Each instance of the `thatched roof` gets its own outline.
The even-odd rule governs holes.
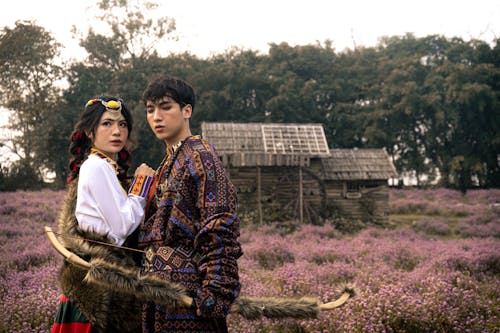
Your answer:
[[[397,177],[397,173],[394,166],[390,160],[388,155],[384,149],[332,149],[330,152],[330,157],[322,159],[323,171],[322,179],[331,180],[382,180]]]
[[[201,127],[203,137],[213,144],[225,166],[242,167],[267,166],[309,166],[312,158],[320,158],[322,165],[322,178],[332,180],[377,180],[393,178],[397,176],[395,169],[384,149],[339,149],[329,150],[322,124],[236,123],[202,122]]]
[[[201,124],[202,136],[211,142],[215,147],[219,155],[234,154],[239,154],[243,153],[247,154],[268,155],[285,155],[317,157],[329,156],[329,150],[322,124],[293,124],[263,123],[212,123],[204,122]]]

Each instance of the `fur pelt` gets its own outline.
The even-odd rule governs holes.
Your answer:
[[[305,297],[299,299],[285,298],[270,298],[239,296],[233,304],[232,310],[243,316],[245,319],[258,319],[263,317],[272,318],[284,318],[307,319],[317,318],[320,312],[319,305],[320,303],[317,299]]]
[[[62,237],[63,246],[91,263],[91,267],[88,271],[65,262],[61,270],[60,281],[62,289],[69,300],[78,304],[82,312],[100,332],[135,332],[140,331],[141,304],[146,301],[151,301],[171,307],[182,306],[181,297],[188,294],[182,286],[151,276],[141,276],[138,262],[129,251],[93,243],[84,239],[88,239],[109,242],[105,236],[84,232],[77,227],[77,222],[74,215],[76,204],[77,180],[69,186],[59,221],[59,232]],[[318,318],[320,311],[320,303],[317,299],[304,297],[300,299],[282,298],[259,298],[240,295],[232,305],[231,312],[240,314],[247,319],[256,319],[264,317],[273,318],[295,318],[299,319]]]
[[[109,289],[130,291],[135,290],[135,296],[142,301],[153,301],[171,308],[179,306],[184,306],[179,301],[185,293],[183,287],[152,276],[140,276],[138,270],[132,269],[126,269],[98,259],[91,260],[91,267],[86,277],[87,282],[105,286]],[[271,318],[286,318],[307,319],[318,318],[320,311],[319,306],[320,302],[317,299],[305,297],[299,299],[285,298],[270,298],[239,296],[232,305],[231,312],[239,314],[245,318],[250,320],[264,317]]]
[[[65,261],[60,272],[59,279],[62,290],[68,299],[78,305],[81,311],[99,332],[140,332],[141,303],[134,295],[133,290],[112,290],[107,287],[88,282],[84,279],[88,272]],[[94,260],[99,259],[125,267],[136,266],[136,261],[132,255],[122,250],[89,242],[84,239],[96,240],[109,243],[108,239],[104,236],[82,231],[78,226],[75,216],[77,185],[77,179],[69,185],[58,223],[59,233],[64,246],[86,260]]]
[[[186,292],[184,287],[177,284],[166,281],[154,276],[146,275],[140,275],[139,270],[131,268],[125,268],[97,258],[90,261],[91,266],[85,278],[86,282],[102,286],[117,291],[121,290],[132,291],[137,299],[145,302],[152,301],[157,304],[161,304],[170,308],[181,307],[185,306],[182,302],[182,297],[186,296]]]

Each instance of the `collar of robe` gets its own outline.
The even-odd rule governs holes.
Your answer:
[[[115,171],[116,174],[118,174],[118,165],[115,160],[114,160],[110,157],[104,153],[100,150],[94,147],[92,147],[89,153],[97,156],[104,160],[109,164],[112,166]]]

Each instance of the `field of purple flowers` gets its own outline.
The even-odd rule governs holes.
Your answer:
[[[241,240],[245,254],[240,261],[242,293],[253,296],[315,296],[326,302],[338,297],[337,287],[345,282],[355,283],[359,295],[340,308],[323,314],[316,320],[264,320],[247,321],[236,315],[229,315],[230,332],[500,332],[500,190],[482,190],[470,191],[463,197],[460,192],[440,189],[436,190],[390,190],[391,227],[386,229],[370,228],[352,235],[343,235],[330,225],[320,226],[304,226],[292,232],[285,232],[277,226],[243,226]],[[60,292],[57,282],[57,274],[61,258],[50,246],[43,233],[43,225],[54,226],[64,193],[45,190],[37,192],[0,193],[0,332],[48,332],[53,319]]]

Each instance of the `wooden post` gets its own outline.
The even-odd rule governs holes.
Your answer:
[[[303,167],[299,166],[299,220],[301,225],[303,222],[303,189],[302,172],[302,168]]]
[[[261,196],[261,171],[259,166],[257,166],[257,201],[259,217],[259,224],[263,224],[262,201]]]

